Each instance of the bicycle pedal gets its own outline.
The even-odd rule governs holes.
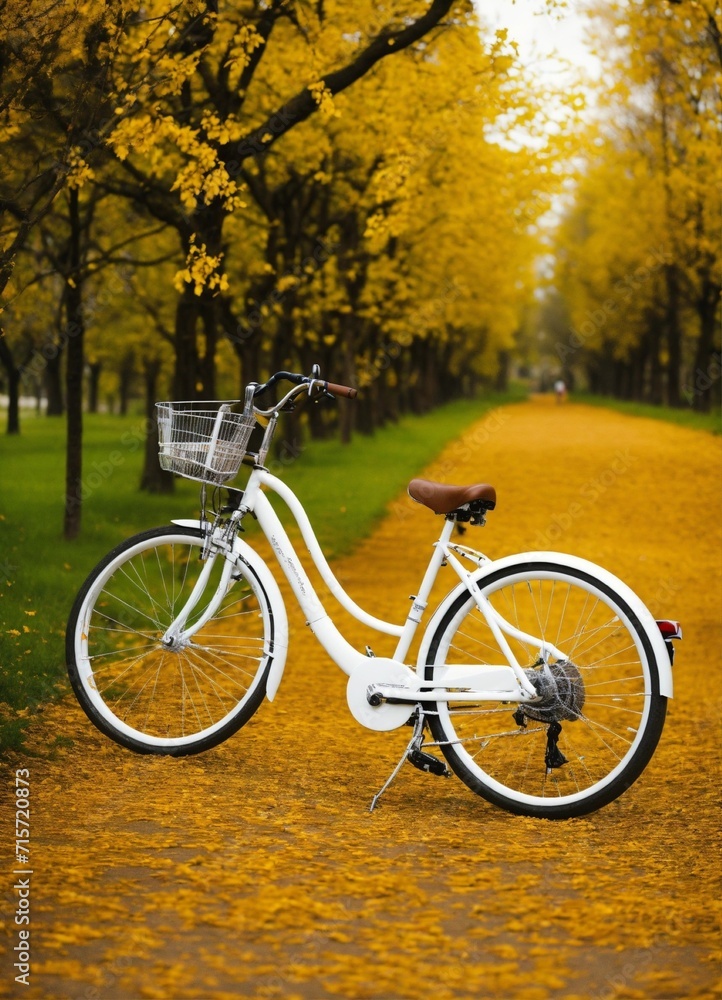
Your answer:
[[[450,772],[445,763],[432,755],[416,749],[409,751],[407,757],[408,761],[415,767],[422,771],[440,776],[449,776]]]

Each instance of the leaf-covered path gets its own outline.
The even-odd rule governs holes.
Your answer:
[[[279,695],[228,743],[202,756],[180,760],[137,757],[96,734],[71,697],[47,709],[30,731],[30,754],[13,763],[3,790],[3,971],[0,995],[81,1000],[269,998],[404,1000],[421,996],[456,1000],[722,997],[719,922],[720,679],[722,666],[720,477],[722,442],[709,435],[596,409],[537,400],[487,415],[424,472],[447,482],[492,481],[500,500],[485,529],[469,529],[468,541],[493,556],[527,549],[560,548],[602,563],[639,591],[654,613],[681,618],[685,631],[675,667],[676,692],[659,750],[638,782],[617,802],[585,819],[556,823],[513,817],[476,798],[459,782],[425,775],[406,766],[372,815],[368,803],[396,763],[409,731],[373,735],[357,726],[345,708],[345,677],[327,659],[295,613],[289,664]],[[402,618],[440,524],[429,512],[400,497],[373,536],[334,568],[351,593],[372,612]],[[10,785],[16,766],[30,769],[32,803],[31,986],[13,982],[14,910]],[[356,645],[374,642],[365,629],[343,618]],[[358,469],[358,489],[375,471]]]

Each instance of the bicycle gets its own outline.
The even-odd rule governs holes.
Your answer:
[[[290,488],[264,467],[280,414],[293,408],[299,397],[356,396],[356,390],[323,381],[317,365],[310,376],[280,371],[263,384],[248,384],[241,413],[224,402],[157,403],[161,466],[202,484],[200,519],[182,520],[132,536],[112,550],[91,573],[74,602],[67,629],[67,662],[73,689],[89,718],[102,733],[135,752],[181,756],[201,752],[226,740],[247,722],[265,699],[277,697],[289,646],[286,609],[274,574],[258,553],[240,537],[244,518],[252,514],[271,546],[316,639],[347,676],[347,702],[352,716],[363,726],[382,733],[409,724],[413,733],[399,763],[371,804],[371,810],[407,759],[421,770],[448,777],[450,768],[474,793],[514,813],[553,819],[581,816],[613,801],[638,778],[658,745],[672,688],[672,640],[682,638],[679,622],[655,620],[639,598],[611,573],[581,558],[553,552],[527,552],[494,560],[451,538],[456,525],[481,526],[496,503],[495,489],[486,483],[460,487],[416,479],[408,486],[411,497],[443,518],[443,526],[405,623],[382,621],[359,607],[342,587],[325,558],[302,505]],[[358,620],[373,630],[398,638],[393,658],[358,651],[343,637],[324,608],[264,490],[275,492],[290,509],[312,560],[333,597]],[[440,567],[449,565],[460,579],[426,622],[414,666],[406,662]],[[260,409],[260,398],[283,381],[292,385],[278,402]],[[252,468],[244,490],[225,486],[244,462]],[[249,436],[260,422],[262,438],[258,451],[249,451]]]

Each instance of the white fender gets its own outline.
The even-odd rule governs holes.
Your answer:
[[[263,650],[269,655],[271,663],[266,686],[266,693],[269,700],[273,701],[278,690],[284,671],[288,648],[289,635],[286,607],[276,580],[264,560],[244,541],[236,535],[233,552],[247,563],[255,575],[267,598],[269,607],[269,616],[264,621],[266,632],[272,636],[271,645]],[[203,528],[202,522],[197,519],[176,519],[171,523],[194,528]]]
[[[470,578],[480,584],[485,578],[501,569],[521,567],[528,562],[546,561],[585,572],[622,597],[640,621],[651,644],[658,670],[661,694],[667,697],[673,697],[673,680],[669,657],[662,637],[653,615],[629,587],[611,573],[590,561],[568,554],[544,551],[520,553],[485,563],[483,567],[470,573]],[[465,583],[461,583],[444,598],[427,625],[420,648],[417,661],[417,673],[423,677],[431,640],[449,607],[460,595],[468,591]]]
[[[272,644],[267,651],[271,658],[271,664],[267,680],[266,691],[269,701],[273,701],[280,685],[286,662],[289,638],[287,614],[285,604],[276,580],[264,560],[244,541],[236,536],[234,543],[234,552],[241,556],[253,571],[267,596],[271,621],[264,622],[272,637]]]

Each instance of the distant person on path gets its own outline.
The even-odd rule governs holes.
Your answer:
[[[554,384],[554,390],[557,404],[563,403],[566,399],[567,391],[565,383],[562,379],[558,379]]]

